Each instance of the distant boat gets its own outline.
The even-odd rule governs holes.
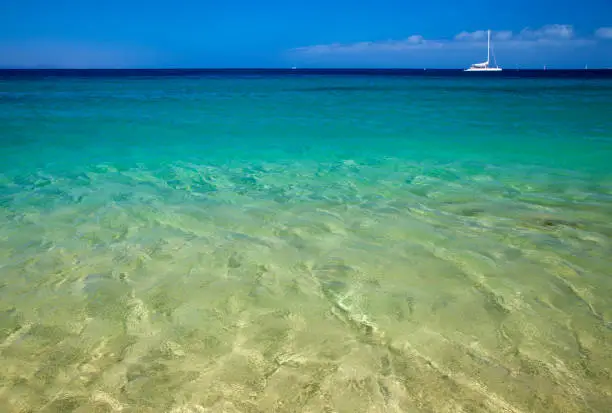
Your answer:
[[[467,69],[464,71],[473,72],[471,71],[480,72],[497,72],[502,71],[502,68],[498,66],[495,60],[495,56],[493,54],[493,58],[495,62],[495,66],[490,66],[491,44],[491,32],[489,29],[487,32],[488,37],[487,50],[487,61],[482,63],[477,63],[473,64]]]

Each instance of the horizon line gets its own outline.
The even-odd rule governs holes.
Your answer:
[[[90,68],[68,67],[0,67],[0,71],[108,71],[164,71],[177,70],[184,71],[188,70],[207,71],[247,71],[251,70],[264,71],[368,71],[425,71],[429,70],[442,71],[465,71],[464,67],[452,68],[424,67],[408,67],[404,68],[390,67],[371,68],[367,67],[305,67],[301,68],[297,67],[130,67],[119,68],[105,67],[92,67]],[[605,71],[612,70],[612,67],[602,67],[580,68],[576,67],[568,68],[551,68],[546,66],[544,67],[525,67],[503,68],[502,72],[507,71],[515,72],[520,71],[576,71],[580,72],[591,71]]]

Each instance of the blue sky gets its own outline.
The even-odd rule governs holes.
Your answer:
[[[146,1],[116,0],[0,0],[0,67],[373,67],[463,67],[486,58],[486,42],[482,30],[493,29],[495,55],[499,64],[507,68],[520,67],[612,67],[612,0],[555,1],[551,0],[516,0],[509,2],[474,0],[434,0],[430,1],[368,0],[258,0]]]

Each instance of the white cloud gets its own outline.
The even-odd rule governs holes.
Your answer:
[[[548,39],[552,40],[561,39],[572,39],[575,35],[573,27],[570,25],[553,24],[551,25],[547,25],[535,30],[528,28],[523,29],[520,33],[518,37],[521,39],[529,40],[534,39]]]
[[[487,32],[482,30],[471,32],[464,31],[449,39],[429,40],[420,35],[414,35],[402,40],[392,40],[349,43],[345,44],[337,43],[303,47],[291,50],[294,55],[311,57],[340,56],[357,56],[388,55],[393,52],[402,52],[402,55],[422,53],[427,51],[440,50],[450,53],[468,52],[472,50],[482,50],[483,45],[487,40]],[[526,28],[517,33],[510,31],[493,31],[492,36],[497,50],[528,50],[532,51],[583,47],[595,44],[595,38],[583,38],[577,37],[571,25],[552,24],[536,29]],[[612,28],[603,28],[598,31],[598,37],[612,36]]]
[[[602,27],[598,29],[597,29],[595,33],[595,36],[599,38],[606,39],[612,39],[612,27]]]
[[[575,37],[573,27],[569,25],[563,25],[556,24],[552,25],[547,25],[535,30],[528,28],[523,29],[517,35],[510,31],[498,31],[492,32],[493,39],[499,42],[510,41],[562,40],[568,40]],[[455,36],[453,40],[462,41],[467,41],[478,42],[487,40],[487,32],[483,30],[471,32],[463,31]]]
[[[467,65],[486,56],[487,31],[482,30],[470,32],[464,31],[450,38],[438,39],[429,39],[417,34],[398,40],[370,41],[364,42],[323,44],[298,48],[290,50],[287,57],[292,62],[306,66],[345,67],[350,66],[371,67],[455,67]],[[493,47],[493,54],[502,66],[541,67],[545,64],[549,66],[555,65],[569,67],[575,62],[589,62],[589,66],[594,65],[609,66],[612,56],[600,52],[606,49],[602,38],[612,38],[612,28],[602,28],[589,36],[579,36],[571,25],[551,24],[536,29],[528,28],[515,32],[509,31],[492,31]]]
[[[499,41],[505,41],[510,40],[513,36],[513,32],[511,31],[498,31],[493,33],[493,39]]]
[[[411,36],[410,36],[406,39],[408,43],[415,44],[421,44],[425,42],[425,39],[420,35],[413,35]]]
[[[468,32],[464,31],[458,34],[454,37],[455,40],[464,41],[477,41],[486,40],[487,38],[487,32],[483,30],[479,30],[479,31],[472,32]]]
[[[433,41],[425,40],[421,35],[413,35],[403,40],[390,40],[374,42],[361,42],[345,44],[337,43],[311,46],[294,49],[291,51],[300,54],[316,55],[327,54],[355,54],[377,52],[384,52],[405,51],[419,49],[428,49],[441,47],[441,43]]]

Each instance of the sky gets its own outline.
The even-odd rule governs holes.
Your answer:
[[[612,0],[515,0],[506,2],[477,0],[253,0],[203,0],[197,1],[169,0],[0,0],[0,67],[39,68],[187,68],[269,67],[332,68],[338,67],[393,68],[460,68],[486,60],[486,30],[492,30],[494,55],[498,64],[507,68],[581,68],[612,67]]]

